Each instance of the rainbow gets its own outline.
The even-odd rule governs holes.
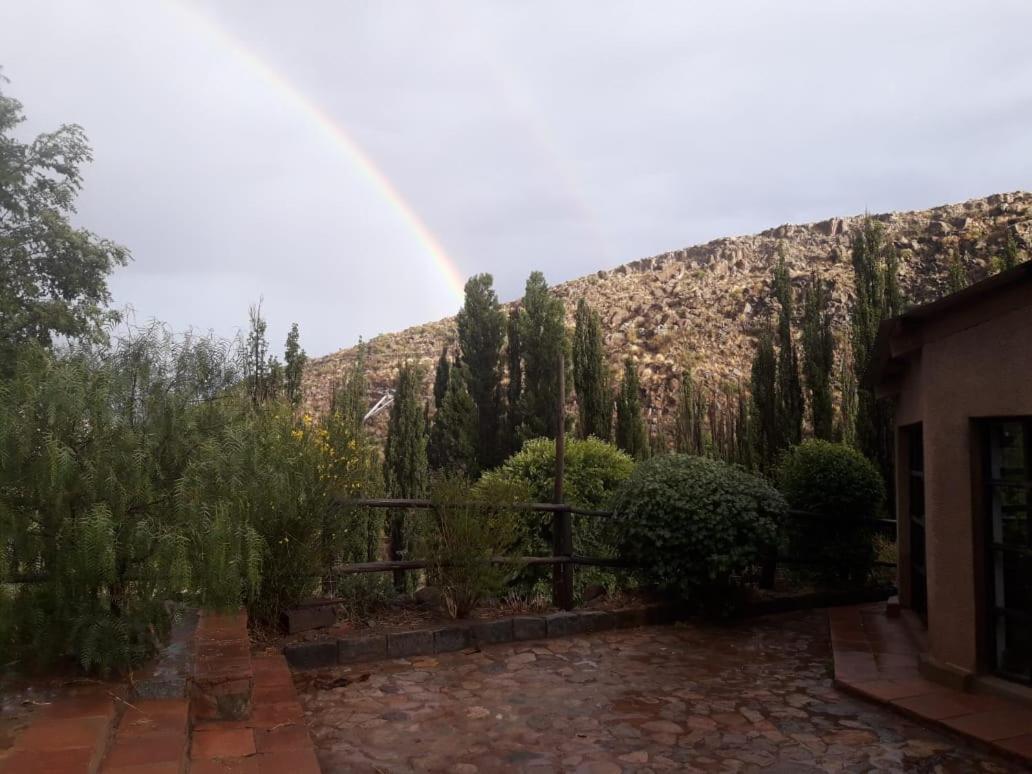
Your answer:
[[[288,79],[215,20],[195,7],[187,0],[169,0],[169,4],[187,21],[232,54],[260,79],[286,103],[290,105],[338,148],[348,163],[364,177],[381,198],[389,204],[421,247],[429,254],[451,292],[461,299],[464,292],[464,277],[456,262],[449,255],[440,242],[384,172],[350,134],[344,126]]]

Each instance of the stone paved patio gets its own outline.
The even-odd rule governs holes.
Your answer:
[[[491,647],[482,652],[383,662],[308,675],[301,697],[323,771],[401,772],[405,771],[494,772],[513,771],[636,772],[659,771],[772,771],[783,772],[901,770],[929,772],[1020,771],[1016,764],[836,690],[832,685],[827,620],[823,610],[764,618],[732,627],[701,626],[657,627]],[[338,675],[352,679],[345,687],[331,687]]]

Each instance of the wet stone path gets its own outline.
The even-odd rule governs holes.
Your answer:
[[[304,677],[300,696],[324,772],[539,772],[760,771],[783,772],[843,771],[998,772],[1023,770],[1003,759],[840,692],[832,686],[826,615],[821,610],[770,617],[728,627],[691,625],[618,631],[563,639],[492,646],[479,651],[342,668]],[[341,675],[351,682],[333,688]]]

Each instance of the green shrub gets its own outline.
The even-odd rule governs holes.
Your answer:
[[[635,464],[631,457],[611,444],[592,437],[585,439],[571,439],[566,442],[564,481],[564,502],[586,509],[609,510],[618,487],[631,475]],[[527,441],[520,452],[513,455],[499,467],[483,475],[477,488],[504,482],[525,487],[530,499],[536,502],[552,502],[554,498],[555,456],[555,441],[550,439],[540,438]],[[610,520],[599,517],[575,515],[573,519],[574,552],[581,555],[606,557],[615,555],[614,534]],[[523,555],[550,555],[552,551],[552,517],[548,514],[525,513],[521,522],[521,540],[516,550]],[[601,571],[595,568],[579,568],[575,576],[578,590],[591,583],[601,583],[607,586],[614,585],[616,576],[611,571]]]
[[[634,467],[633,459],[613,445],[592,437],[583,440],[567,439],[565,451],[564,498],[566,502],[587,509],[607,509],[611,504],[612,498],[621,483],[629,477]],[[527,441],[519,452],[509,458],[497,468],[483,475],[482,481],[502,480],[526,485],[530,497],[537,502],[552,502],[554,495],[555,461],[555,441],[547,438],[538,438]]]
[[[640,575],[645,582],[674,595],[707,612],[724,614],[735,606],[743,577],[776,539],[776,521],[788,510],[784,498],[769,484],[735,466],[713,459],[678,454],[657,456],[641,463],[621,488],[614,506],[622,556],[641,566]]]
[[[59,353],[25,345],[0,382],[0,663],[18,662],[18,668],[45,666],[71,656],[88,672],[126,671],[150,655],[169,622],[170,601],[226,610],[246,603],[254,619],[277,623],[280,611],[314,592],[334,559],[365,559],[380,533],[367,513],[329,513],[332,494],[358,495],[376,486],[369,472],[380,469],[364,438],[315,423],[310,416],[298,420],[285,399],[254,403],[243,389],[233,346],[210,338],[176,337],[156,326],[101,348],[77,348]]]
[[[810,440],[788,450],[783,456],[777,472],[778,486],[793,509],[810,513],[822,518],[807,519],[800,517],[789,517],[785,531],[789,554],[794,558],[812,560],[815,564],[806,564],[807,573],[828,581],[865,582],[870,574],[876,553],[870,525],[857,524],[856,519],[877,518],[884,501],[885,488],[877,468],[857,450],[849,446],[820,440]]]
[[[510,506],[525,499],[526,491],[521,487],[504,483],[489,482],[471,493],[469,481],[461,477],[444,476],[434,479],[431,489],[432,508],[420,530],[419,553],[427,561],[427,581],[441,590],[447,611],[454,618],[466,618],[480,600],[487,596],[499,594],[514,573],[514,565],[492,563],[490,559],[508,554],[516,539],[520,515]]]

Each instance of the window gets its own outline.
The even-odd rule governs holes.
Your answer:
[[[990,635],[995,672],[1011,679],[1032,682],[1032,520],[1029,513],[1032,484],[1032,418],[992,420],[987,425],[988,533],[988,589],[990,596]]]
[[[910,607],[923,618],[927,613],[926,542],[925,509],[924,456],[922,425],[916,424],[904,428],[908,462],[907,515],[909,522],[909,551]]]

